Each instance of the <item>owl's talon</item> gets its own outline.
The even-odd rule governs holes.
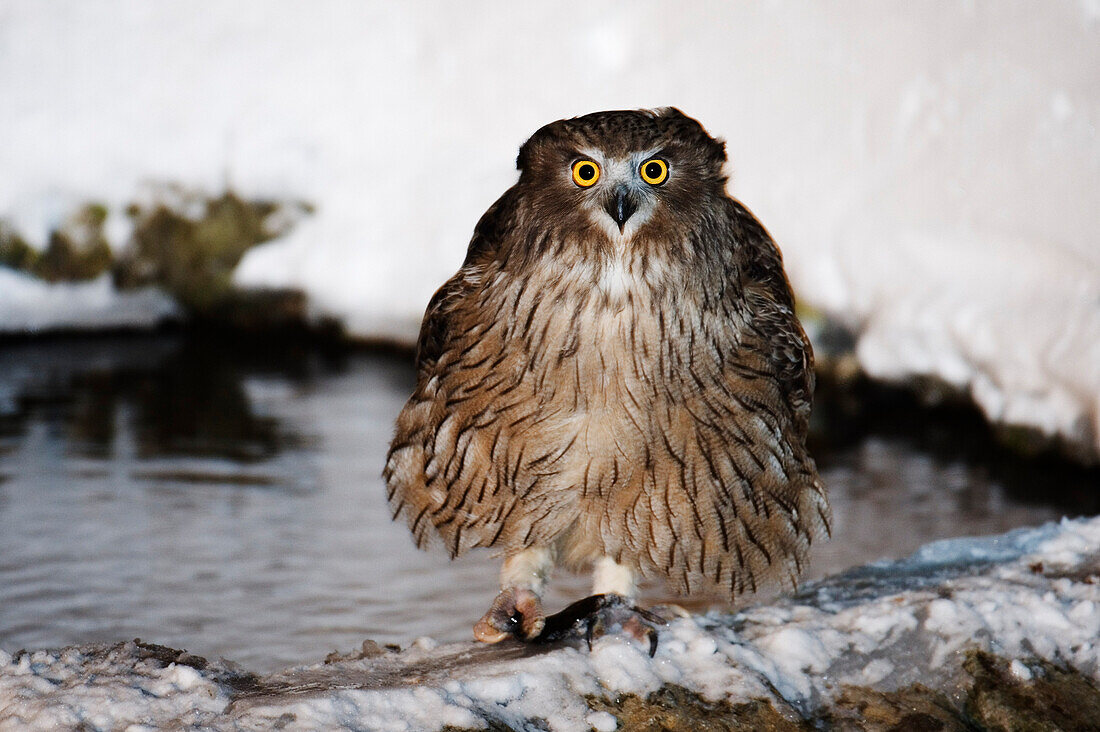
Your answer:
[[[499,593],[486,613],[474,626],[473,633],[476,640],[486,643],[497,643],[509,637],[514,637],[522,641],[532,641],[543,632],[546,620],[539,597],[533,591],[525,589],[507,588]]]
[[[591,652],[592,648],[593,640],[603,634],[602,625],[598,613],[594,613],[586,618],[585,627],[585,640],[588,651]],[[599,630],[598,634],[595,632]]]
[[[618,624],[624,632],[638,640],[648,643],[650,657],[655,655],[658,643],[658,632],[654,626],[668,624],[661,616],[632,604],[628,599],[616,594],[601,594],[587,597],[571,604],[561,611],[546,617],[542,633],[535,638],[533,642],[551,642],[568,636],[580,622],[584,622],[584,638],[590,651],[593,640],[605,634],[604,628]]]
[[[627,619],[622,625],[625,632],[641,642],[648,642],[649,648],[649,656],[654,658],[658,645],[658,633],[649,623],[639,618],[643,617],[640,613]],[[647,613],[648,615],[653,616],[653,613]]]

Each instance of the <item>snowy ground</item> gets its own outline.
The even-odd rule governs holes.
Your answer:
[[[36,245],[78,205],[92,200],[109,206],[108,236],[117,247],[127,239],[124,205],[143,196],[148,183],[174,182],[215,193],[229,185],[246,196],[311,201],[317,213],[284,238],[247,254],[236,275],[240,284],[304,288],[317,314],[336,315],[356,335],[410,341],[429,295],[459,264],[475,220],[513,179],[518,144],[546,121],[601,109],[677,105],[729,141],[733,192],[757,212],[784,248],[790,274],[801,297],[855,329],[861,365],[875,377],[932,374],[970,393],[993,420],[1030,426],[1100,448],[1100,209],[1100,8],[1096,1],[952,0],[921,4],[863,1],[840,4],[615,2],[509,3],[264,2],[161,4],[123,1],[31,3],[0,0],[0,171],[0,216]],[[24,311],[0,306],[0,331],[25,327]],[[53,289],[42,298],[57,300],[68,292]]]
[[[656,657],[650,659],[640,644],[619,635],[605,635],[587,652],[580,640],[549,649],[530,649],[509,642],[492,648],[464,642],[439,646],[425,638],[399,653],[364,644],[364,653],[261,677],[161,647],[132,644],[80,647],[0,656],[0,730],[56,727],[121,728],[130,723],[158,726],[173,720],[212,729],[353,729],[410,730],[503,725],[516,729],[613,730],[621,721],[598,700],[645,695],[669,686],[682,687],[709,701],[741,702],[764,699],[789,720],[819,719],[839,697],[860,689],[886,693],[922,686],[958,704],[968,652],[983,650],[1010,661],[1011,678],[1026,684],[1053,666],[1080,674],[1095,694],[1100,670],[1100,520],[1065,521],[992,538],[950,540],[929,545],[904,561],[869,565],[805,587],[796,596],[729,616],[678,617],[663,631]]]

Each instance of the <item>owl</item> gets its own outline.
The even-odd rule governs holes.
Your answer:
[[[828,532],[830,514],[824,488],[805,445],[814,383],[812,349],[795,315],[793,297],[776,244],[747,208],[726,194],[725,145],[676,108],[601,112],[546,124],[523,143],[518,156],[519,179],[477,222],[463,266],[431,299],[419,334],[416,389],[398,417],[384,472],[391,509],[406,520],[420,547],[439,539],[454,557],[478,546],[496,549],[503,557],[500,593],[474,628],[475,639],[492,643],[511,636],[534,641],[548,632],[540,597],[554,567],[593,572],[592,608],[634,602],[639,577],[659,577],[681,594],[708,592],[734,598],[774,580],[795,583],[813,541]]]

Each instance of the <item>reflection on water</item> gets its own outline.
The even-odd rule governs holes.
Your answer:
[[[257,671],[318,660],[331,650],[357,647],[364,638],[404,644],[419,635],[463,639],[496,590],[497,560],[483,553],[451,563],[444,552],[418,552],[404,526],[391,523],[379,477],[392,423],[413,383],[408,356],[357,353],[333,355],[283,344],[252,344],[153,336],[0,345],[0,649],[12,650],[137,637],[231,659]],[[830,489],[836,516],[834,539],[819,550],[810,574],[819,575],[876,558],[903,555],[932,538],[1001,531],[1096,507],[1021,498],[1011,481],[985,465],[918,443],[879,424],[870,434],[845,432],[845,420],[828,419],[819,435],[818,460]],[[559,607],[586,589],[580,577],[559,582],[547,604]]]

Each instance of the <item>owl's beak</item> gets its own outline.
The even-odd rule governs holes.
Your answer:
[[[615,191],[613,197],[609,199],[606,205],[606,209],[609,214],[617,223],[621,233],[623,230],[626,222],[637,209],[637,204],[631,195],[629,189],[624,186],[620,186]]]

